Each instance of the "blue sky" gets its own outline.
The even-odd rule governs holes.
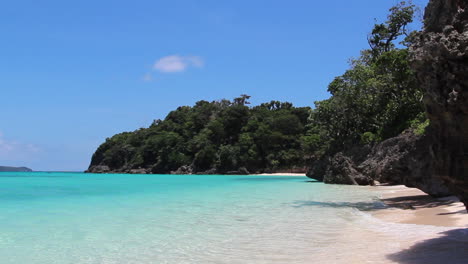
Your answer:
[[[190,105],[199,100],[231,99],[243,93],[251,95],[253,104],[274,100],[289,101],[299,106],[312,106],[314,101],[328,98],[327,84],[348,67],[348,59],[359,55],[360,50],[368,47],[366,37],[375,20],[384,21],[389,9],[398,0],[339,0],[317,1],[304,0],[276,1],[272,0],[200,1],[177,0],[113,1],[17,1],[3,1],[0,11],[0,31],[2,35],[0,46],[0,81],[2,97],[0,111],[0,165],[28,166],[35,170],[85,170],[95,149],[107,138],[117,133],[148,126],[154,119],[163,118],[170,111],[181,105]],[[416,0],[415,4],[425,6],[428,0]],[[418,29],[418,23],[412,27]]]

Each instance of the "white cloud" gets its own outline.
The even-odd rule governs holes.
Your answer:
[[[164,73],[171,73],[182,72],[186,70],[187,68],[192,67],[199,68],[203,67],[204,63],[203,59],[198,56],[189,56],[169,55],[171,56],[162,57],[156,61],[153,67],[154,70]]]

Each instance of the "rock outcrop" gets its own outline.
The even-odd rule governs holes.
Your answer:
[[[408,187],[415,187],[435,197],[441,197],[450,195],[449,191],[442,181],[432,175],[432,158],[429,154],[429,139],[427,135],[416,135],[410,130],[396,137],[388,139],[374,146],[364,162],[359,165],[359,170],[365,175],[382,183],[397,184],[403,184]]]
[[[180,167],[175,171],[171,171],[171,174],[192,174],[193,172],[193,167],[191,166],[185,165]]]
[[[338,184],[369,185],[373,185],[375,180],[382,183],[399,184],[403,184],[409,187],[416,187],[429,194],[436,197],[440,197],[450,195],[448,190],[441,180],[432,176],[432,157],[428,155],[429,151],[428,136],[422,135],[416,135],[410,130],[409,130],[396,137],[388,139],[372,147],[368,146],[356,147],[348,151],[338,153],[329,158],[325,158],[316,162],[307,175],[311,178],[327,183]]]
[[[358,168],[351,157],[346,156],[341,152],[333,156],[330,161],[330,164],[325,174],[323,179],[324,183],[335,184],[363,185],[373,185],[373,179],[368,176],[363,174]]]
[[[357,145],[352,148],[342,152],[337,153],[333,155],[323,155],[320,159],[313,161],[309,169],[306,173],[307,177],[320,181],[331,184],[369,185],[373,185],[374,180],[367,176],[362,174],[358,168],[358,165],[365,161],[371,150],[371,146],[367,145]]]
[[[124,167],[117,169],[112,169],[106,165],[94,165],[89,167],[89,169],[85,172],[90,173],[115,173],[138,174],[160,174],[151,168],[132,168]],[[171,171],[170,174],[190,174],[207,175],[216,174],[239,175],[248,175],[251,173],[244,167],[240,167],[239,169],[231,171],[220,171],[214,168],[209,169],[204,171],[195,171],[192,165],[185,165],[180,167],[176,171]]]
[[[324,181],[325,175],[329,166],[330,162],[330,160],[329,156],[325,155],[319,159],[315,160],[312,162],[310,168],[306,171],[306,176],[312,179],[322,182]]]
[[[429,133],[430,137],[430,154],[433,158],[433,170],[434,176],[444,181],[453,193],[457,195],[468,209],[468,0],[431,0],[426,9],[424,20],[424,29],[419,35],[411,50],[412,67],[417,74],[417,78],[425,92],[424,100],[429,118],[431,122]]]
[[[140,168],[138,169],[132,169],[129,171],[127,172],[130,174],[146,174],[148,173],[146,169]]]
[[[85,172],[92,173],[111,173],[109,166],[105,165],[96,165],[94,166],[90,166],[88,170]]]

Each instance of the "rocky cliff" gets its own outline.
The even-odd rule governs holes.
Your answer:
[[[431,122],[429,133],[431,138],[430,143],[430,154],[433,158],[433,172],[435,177],[444,181],[450,189],[454,193],[463,201],[468,209],[468,0],[431,0],[425,11],[424,24],[424,29],[419,35],[415,44],[411,49],[412,68],[416,71],[418,79],[425,92],[424,100],[429,118]]]
[[[388,139],[374,146],[364,162],[358,165],[363,174],[382,183],[397,184],[403,184],[408,187],[412,187],[417,188],[435,197],[441,197],[450,195],[449,191],[444,183],[432,173],[432,157],[428,154],[430,150],[429,145],[430,138],[426,135],[416,135],[410,129],[397,137]]]
[[[446,187],[440,179],[433,177],[432,170],[432,158],[429,154],[429,137],[425,135],[417,135],[409,130],[396,137],[388,139],[380,143],[373,146],[357,146],[347,151],[340,152],[330,157],[321,159],[312,166],[307,176],[326,183],[339,184],[372,185],[376,181],[383,183],[396,184],[403,184],[409,187],[416,187],[429,194],[436,197],[448,196],[450,193]]]

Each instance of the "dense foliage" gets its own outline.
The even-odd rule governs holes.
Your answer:
[[[306,123],[311,109],[307,107],[296,108],[290,103],[285,103],[274,101],[253,107],[247,107],[249,96],[243,95],[231,101],[225,100],[211,102],[199,101],[193,107],[183,106],[174,111],[170,112],[164,120],[157,120],[148,128],[143,128],[136,131],[118,134],[108,139],[97,150],[93,156],[91,165],[108,165],[112,171],[128,171],[129,169],[144,168],[153,173],[167,173],[176,170],[182,166],[188,166],[195,172],[202,172],[213,169],[218,173],[224,173],[245,168],[250,172],[272,171],[297,167],[304,167],[304,159],[305,155],[300,141],[306,130]]]
[[[315,102],[315,109],[293,107],[292,104],[274,101],[254,107],[247,107],[249,96],[244,95],[231,101],[225,100],[211,102],[199,101],[192,107],[185,106],[169,113],[164,120],[157,120],[148,128],[138,130],[134,132],[115,135],[99,147],[92,159],[91,165],[108,165],[112,171],[127,171],[131,169],[144,168],[153,173],[168,173],[184,166],[190,167],[190,171],[199,172],[210,170],[220,173],[235,171],[245,167],[250,172],[273,171],[295,167],[303,167],[307,159],[318,159],[361,144],[370,144],[396,136],[406,129],[413,128],[417,134],[422,134],[428,124],[423,108],[422,97],[416,78],[409,65],[408,48],[415,34],[407,30],[407,25],[413,21],[415,6],[410,3],[401,2],[390,10],[386,23],[376,24],[368,38],[370,49],[363,50],[360,57],[351,60],[350,67],[344,74],[335,78],[328,87],[331,97],[326,100]]]
[[[370,49],[361,51],[361,57],[351,60],[351,67],[342,75],[335,78],[328,88],[332,96],[326,100],[315,102],[316,107],[310,117],[310,126],[307,137],[310,148],[316,156],[341,151],[355,145],[376,142],[396,136],[409,127],[417,127],[426,120],[422,101],[422,92],[419,88],[416,78],[409,65],[407,46],[411,43],[413,33],[407,31],[406,26],[413,21],[415,9],[414,5],[403,2],[390,9],[390,15],[385,23],[375,25],[368,39]],[[395,42],[402,39],[398,46]]]

